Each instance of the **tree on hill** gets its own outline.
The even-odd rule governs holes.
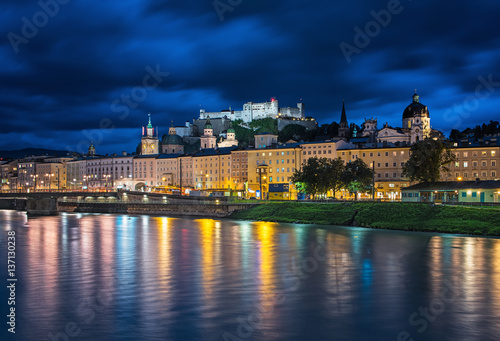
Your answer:
[[[451,150],[449,144],[446,143],[440,140],[435,140],[428,138],[414,143],[410,149],[410,157],[403,167],[403,175],[407,177],[412,181],[425,182],[435,182],[440,180],[441,173],[450,174],[449,164],[456,161],[456,156]]]
[[[278,128],[276,119],[268,118],[263,119],[255,120],[244,125],[241,119],[233,121],[233,127],[235,130],[235,134],[240,146],[243,147],[247,147],[254,144],[254,138],[255,134],[263,133],[266,132],[278,135]],[[244,126],[250,127],[248,128]]]
[[[335,137],[339,135],[338,134],[339,124],[335,122],[330,123],[332,124],[322,124],[319,128],[319,135],[326,135],[331,137]]]
[[[491,135],[500,134],[500,122],[491,120],[488,124],[484,123],[481,125],[477,125],[472,128],[469,127],[461,131],[456,129],[452,129],[450,133],[449,139],[453,141],[457,141],[463,138],[472,137],[477,138],[481,138],[487,135]]]
[[[286,142],[292,139],[296,141],[303,140],[305,135],[306,135],[306,127],[296,124],[291,124],[286,126],[279,132],[278,139],[281,142]]]

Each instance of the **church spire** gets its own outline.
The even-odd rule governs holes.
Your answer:
[[[149,120],[147,128],[154,128],[152,126],[150,114],[149,112],[148,115]]]
[[[342,110],[340,123],[347,123],[346,113],[345,111],[345,107],[344,98],[343,101],[343,105]]]

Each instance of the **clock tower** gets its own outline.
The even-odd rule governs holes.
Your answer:
[[[159,154],[159,142],[157,132],[155,137],[155,132],[153,127],[151,123],[151,119],[150,114],[148,114],[149,120],[147,127],[142,127],[141,151],[141,155]]]

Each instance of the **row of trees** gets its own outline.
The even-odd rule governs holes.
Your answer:
[[[373,178],[373,172],[366,164],[363,160],[359,159],[345,164],[341,158],[336,159],[320,158],[309,158],[303,166],[301,170],[296,170],[292,176],[292,180],[296,185],[298,190],[315,196],[319,194],[326,194],[329,190],[333,191],[333,196],[342,189],[346,189],[352,194],[357,194],[357,192],[363,192],[370,191]]]
[[[324,194],[331,190],[334,196],[339,190],[344,189],[355,195],[359,192],[366,192],[371,190],[374,173],[363,160],[359,159],[346,163],[340,158],[336,159],[319,158],[316,157],[307,159],[301,170],[296,170],[292,177],[292,181],[296,184],[298,191],[307,193],[315,196],[319,194]],[[450,164],[456,161],[456,156],[452,151],[449,144],[440,140],[426,139],[413,144],[410,150],[410,157],[403,167],[403,175],[412,181],[421,182],[432,182],[439,181],[442,174],[450,174]]]

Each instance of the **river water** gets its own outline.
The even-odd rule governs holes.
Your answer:
[[[98,214],[64,214],[27,220],[25,213],[0,210],[1,312],[1,339],[35,340],[352,340],[497,340],[500,336],[500,239],[424,233],[416,233],[345,227],[222,220]],[[15,231],[16,244],[15,336],[7,330],[8,313],[7,248],[8,231]]]

